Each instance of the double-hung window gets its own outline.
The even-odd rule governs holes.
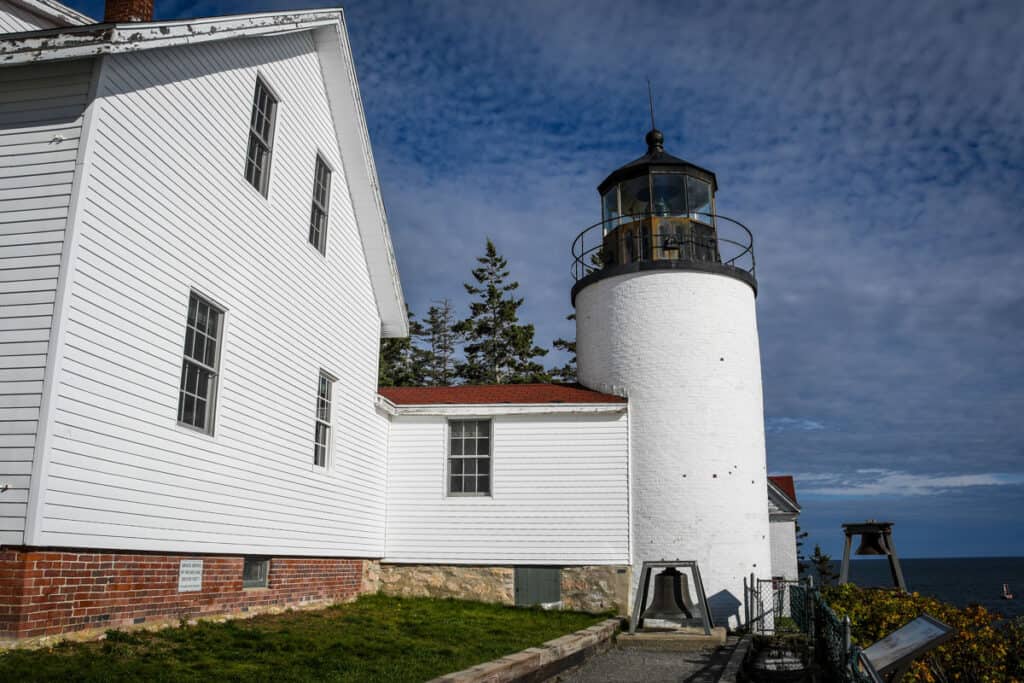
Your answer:
[[[266,197],[268,190],[277,101],[262,80],[257,78],[252,108],[249,138],[245,170],[245,178]]]
[[[224,312],[197,294],[192,292],[189,301],[179,395],[178,422],[208,432],[213,433],[214,410]]]
[[[329,202],[331,179],[331,171],[321,156],[317,155],[315,168],[313,192],[309,231],[309,242],[323,254],[325,254],[326,246],[326,235],[328,220]]]
[[[459,420],[449,422],[448,473],[448,494],[454,496],[484,496],[491,494],[491,420]]]
[[[319,375],[317,404],[315,426],[314,453],[313,463],[316,467],[326,467],[330,450],[331,436],[332,398],[334,378],[322,371]]]

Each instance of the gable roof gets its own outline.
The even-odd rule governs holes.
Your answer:
[[[624,398],[587,389],[579,385],[555,384],[537,384],[469,385],[441,387],[380,387],[379,394],[396,405],[447,405],[542,404],[626,404]]]
[[[60,27],[88,25],[96,23],[92,18],[69,7],[53,0],[6,0],[11,4],[48,21]]]
[[[795,512],[799,512],[801,509],[796,497],[794,480],[791,475],[774,475],[768,477],[769,494],[775,493],[777,497],[783,499],[782,501]]]
[[[363,250],[367,260],[372,289],[381,321],[381,335],[387,337],[408,337],[408,322],[404,299],[369,139],[369,135],[343,14],[340,9],[278,12],[158,22],[94,24],[3,35],[0,39],[0,67],[88,57],[241,38],[278,35],[298,31],[311,31],[323,72],[325,88],[346,177],[348,181]]]
[[[795,503],[797,502],[794,480],[791,475],[774,475],[767,478],[773,483]]]

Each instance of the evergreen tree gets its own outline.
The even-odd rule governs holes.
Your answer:
[[[798,575],[804,574],[809,567],[809,564],[803,550],[804,543],[804,539],[808,536],[808,532],[802,531],[798,521],[795,525],[795,534],[797,555],[798,567]]]
[[[381,338],[378,369],[378,386],[423,386],[422,357],[422,351],[413,345],[412,341],[413,337],[422,335],[422,325],[415,320],[411,310],[407,307],[410,336],[401,338]]]
[[[546,355],[547,350],[534,345],[534,325],[519,325],[518,310],[524,300],[511,294],[520,287],[518,282],[510,281],[507,260],[498,254],[492,241],[487,239],[485,255],[477,258],[479,266],[471,272],[476,283],[464,285],[467,292],[477,299],[470,303],[470,316],[455,325],[455,330],[464,341],[464,361],[456,364],[456,372],[464,382],[474,384],[517,383],[546,381],[550,378],[535,358]]]
[[[832,567],[832,561],[830,555],[826,554],[821,551],[820,546],[816,544],[812,557],[810,558],[818,576],[821,586],[831,585],[837,577]]]
[[[453,383],[456,376],[455,370],[456,334],[454,330],[455,323],[454,310],[447,298],[430,307],[418,336],[427,348],[418,349],[421,357],[423,382],[427,386],[447,386]]]
[[[549,371],[553,380],[565,383],[577,383],[576,356],[576,342],[574,338],[572,341],[561,338],[553,340],[553,348],[572,354],[570,360],[565,364],[560,367],[553,368]],[[573,313],[566,316],[566,320],[574,321],[576,316]]]

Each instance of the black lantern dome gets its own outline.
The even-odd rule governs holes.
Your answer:
[[[644,137],[648,147],[647,153],[615,170],[598,186],[598,191],[602,196],[613,186],[625,180],[633,179],[647,174],[660,172],[689,174],[710,184],[712,192],[718,192],[717,183],[714,173],[670,154],[664,151],[664,134],[659,130],[653,129]]]
[[[646,134],[647,153],[612,172],[597,187],[601,200],[602,221],[581,232],[573,244],[575,285],[573,295],[589,283],[602,278],[641,270],[664,269],[711,271],[737,277],[756,290],[752,236],[744,225],[716,213],[717,180],[713,172],[667,153],[664,148],[664,135],[656,128]]]

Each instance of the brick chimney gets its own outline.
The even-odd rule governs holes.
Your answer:
[[[140,22],[148,22],[153,20],[153,0],[106,0],[104,20],[105,23]]]

